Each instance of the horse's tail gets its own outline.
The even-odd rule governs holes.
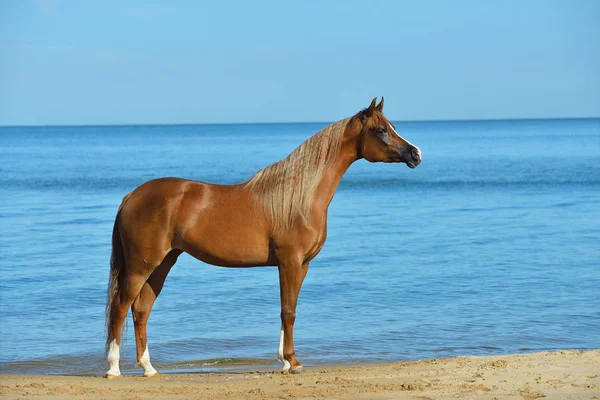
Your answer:
[[[112,236],[112,250],[110,262],[110,272],[107,293],[106,316],[106,323],[107,335],[105,352],[106,354],[113,339],[114,318],[113,313],[114,308],[120,300],[124,282],[126,265],[125,258],[120,229],[120,215],[122,208],[131,195],[131,192],[123,199],[116,216]]]

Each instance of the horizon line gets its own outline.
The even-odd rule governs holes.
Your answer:
[[[111,123],[103,124],[99,123],[79,124],[48,124],[0,125],[0,128],[17,128],[72,127],[116,127],[139,126],[198,126],[243,125],[267,125],[290,124],[329,124],[336,121],[281,121],[277,122],[194,122],[172,123]],[[486,118],[464,119],[460,118],[452,119],[425,119],[405,120],[389,119],[394,122],[405,123],[432,123],[455,122],[492,122],[515,121],[541,121],[564,120],[585,120],[600,119],[600,116],[586,116],[584,117],[530,117],[508,118]]]

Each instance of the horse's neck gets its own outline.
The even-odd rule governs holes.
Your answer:
[[[321,181],[317,187],[314,198],[314,206],[326,211],[334,195],[343,176],[353,162],[357,160],[357,147],[355,141],[350,140],[343,142],[340,150],[336,158],[325,172]]]

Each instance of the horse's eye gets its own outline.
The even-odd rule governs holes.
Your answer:
[[[385,144],[389,145],[390,143],[390,139],[387,130],[383,127],[378,127],[375,131],[375,133],[380,140]]]

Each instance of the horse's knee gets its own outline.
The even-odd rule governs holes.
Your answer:
[[[146,324],[147,321],[149,316],[149,312],[147,309],[143,309],[135,307],[132,307],[132,312],[134,323],[134,324],[139,325],[141,325]]]
[[[283,307],[281,311],[281,319],[286,323],[294,323],[296,316],[296,310],[290,307]]]

